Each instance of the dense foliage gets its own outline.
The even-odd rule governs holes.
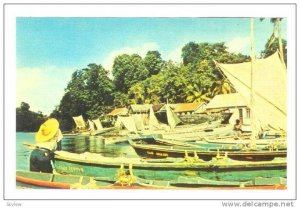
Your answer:
[[[161,68],[159,73],[151,76],[131,86],[129,90],[127,104],[136,103],[152,103],[154,104],[164,102],[176,103],[181,102],[208,101],[216,94],[233,92],[234,90],[220,73],[215,65],[214,61],[222,63],[238,63],[248,61],[250,61],[250,57],[240,54],[235,54],[228,52],[224,43],[217,43],[213,44],[207,43],[202,43],[198,44],[193,42],[188,42],[182,49],[182,53],[183,63],[175,63],[171,61],[165,61],[161,62]]]
[[[100,65],[93,64],[89,64],[88,67],[81,70],[78,70],[73,73],[72,78],[68,84],[59,106],[55,109],[51,115],[52,117],[56,117],[61,120],[61,125],[67,129],[72,128],[73,124],[72,120],[72,116],[82,115],[86,118],[90,118],[92,119],[97,118],[105,113],[109,107],[113,104],[113,88],[112,81],[108,77],[108,72]]]
[[[28,103],[22,102],[20,106],[16,110],[16,131],[25,132],[35,132],[39,129],[40,125],[40,124],[44,122],[46,118],[41,112],[36,113],[29,110],[30,109],[30,105]]]
[[[149,72],[146,68],[143,62],[143,59],[137,54],[130,55],[126,54],[124,54],[116,57],[114,61],[112,72],[114,77],[113,81],[115,89],[116,92],[120,92],[125,93],[129,90],[130,87],[140,81],[145,79],[149,76]]]
[[[69,130],[75,127],[71,117],[81,115],[86,119],[88,118],[92,119],[100,117],[116,107],[122,107],[132,104],[150,103],[155,104],[168,102],[173,103],[202,101],[207,102],[217,94],[221,94],[235,92],[235,90],[218,69],[215,62],[224,63],[238,63],[250,61],[250,57],[242,54],[237,54],[229,52],[223,42],[219,43],[209,43],[205,42],[201,43],[189,42],[182,49],[182,63],[178,63],[170,60],[163,60],[159,51],[149,51],[144,58],[137,54],[123,54],[116,57],[113,64],[112,71],[113,78],[111,79],[108,72],[101,65],[93,64],[89,64],[87,68],[75,71],[65,90],[65,93],[62,98],[59,105],[55,108],[50,116],[59,119],[62,130]],[[17,109],[17,130],[36,130],[44,118],[42,114],[30,114],[29,108],[23,107]],[[278,45],[278,38],[269,48],[267,44],[265,50],[261,52],[263,58],[275,52]],[[29,117],[35,115],[35,123],[28,124],[24,121],[25,115]],[[284,39],[283,43],[285,50],[285,61],[286,59],[286,42]],[[29,124],[32,127],[24,126]]]

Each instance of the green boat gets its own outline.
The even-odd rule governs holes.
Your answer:
[[[52,188],[53,189],[208,189],[212,188],[223,189],[286,189],[286,179],[278,177],[270,178],[255,178],[251,181],[242,182],[236,181],[225,181],[209,180],[198,177],[179,177],[175,180],[168,181],[164,180],[150,180],[144,179],[134,176],[131,169],[128,175],[126,173],[122,165],[115,176],[101,177],[96,177],[73,175],[67,175],[46,173],[26,171],[20,170],[16,171],[16,182],[17,188],[38,189]]]
[[[57,151],[55,157],[54,165],[56,170],[58,173],[67,174],[91,176],[95,177],[100,176],[109,176],[114,175],[116,171],[122,164],[127,168],[131,163],[135,176],[141,178],[155,180],[175,180],[181,176],[190,176],[201,177],[210,180],[235,181],[249,181],[256,177],[281,177],[286,178],[286,158],[277,158],[271,161],[258,161],[254,162],[246,161],[238,161],[225,157],[217,157],[210,161],[203,161],[196,156],[192,157],[188,156],[184,158],[156,159],[129,158],[121,157],[115,158],[102,156],[98,154],[86,152],[82,154],[71,153],[63,151]]]

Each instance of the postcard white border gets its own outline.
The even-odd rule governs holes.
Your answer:
[[[214,199],[294,199],[296,186],[295,181],[295,173],[296,169],[295,162],[295,124],[295,89],[296,84],[295,79],[296,75],[295,56],[296,39],[295,34],[295,6],[291,4],[271,5],[200,5],[195,4],[177,5],[71,5],[14,5],[6,4],[5,9],[5,90],[5,147],[5,165],[4,169],[5,173],[5,198],[8,199],[197,199],[201,200]],[[16,159],[15,128],[15,121],[16,63],[16,17],[287,17],[288,61],[288,150],[288,189],[283,191],[247,190],[230,191],[218,190],[206,190],[202,191],[194,190],[185,191],[163,190],[53,190],[24,190],[16,189],[15,184],[15,164]]]

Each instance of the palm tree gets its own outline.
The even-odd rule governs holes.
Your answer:
[[[222,79],[214,82],[211,88],[211,92],[210,92],[212,97],[216,96],[214,95],[223,94],[227,94],[236,92],[234,88],[227,78],[223,77]]]
[[[282,18],[276,17],[278,18],[272,18],[271,17],[270,22],[273,23],[273,31],[268,41],[268,47],[270,47],[275,40],[276,38],[276,32],[278,36],[278,47],[281,61],[285,64],[284,58],[284,54],[282,41],[281,32],[281,22],[283,18]],[[262,21],[266,18],[262,18],[260,20]]]

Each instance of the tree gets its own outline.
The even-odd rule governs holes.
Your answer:
[[[228,80],[225,78],[222,79],[217,81],[215,81],[211,87],[211,92],[210,90],[211,96],[211,97],[215,97],[213,96],[220,94],[225,94],[234,93],[235,91],[235,90]]]
[[[179,64],[177,64],[171,61],[167,61],[162,70],[163,76],[163,80],[161,88],[161,97],[164,102],[169,101],[170,103],[174,103],[183,102],[185,97],[185,93],[184,93],[186,86],[187,85],[189,81],[187,77],[187,72],[186,68]]]
[[[185,76],[186,74],[186,69],[181,67],[181,65],[173,63],[174,62],[170,61],[164,64],[159,74],[151,76],[151,77],[141,82],[137,83],[131,87],[129,91],[129,95],[131,99],[131,103],[151,103],[155,104],[163,102],[167,102],[167,100],[170,102],[181,102],[184,98],[183,93],[186,85],[188,81]]]
[[[144,64],[147,70],[149,71],[150,75],[155,75],[159,73],[163,65],[163,61],[161,57],[161,54],[157,51],[148,51],[144,59]]]
[[[147,103],[156,104],[166,102],[174,103],[183,102],[207,101],[217,94],[234,92],[233,88],[216,67],[215,62],[224,63],[237,63],[250,61],[250,57],[242,54],[238,54],[230,53],[223,42],[219,43],[209,43],[205,42],[201,43],[189,42],[182,49],[183,63],[176,63],[171,61],[165,62],[158,51],[149,51],[143,60],[138,54],[129,55],[125,54],[117,56],[114,60],[112,72],[113,76],[113,80],[108,79],[108,72],[100,65],[94,64],[90,64],[85,68],[74,72],[70,81],[65,89],[65,93],[61,100],[60,105],[53,111],[51,115],[59,119],[63,130],[67,130],[72,128],[72,116],[82,115],[86,118],[95,118],[104,114],[114,107],[123,107],[133,103],[138,104]],[[24,109],[28,108],[25,104]]]
[[[222,75],[217,68],[214,61],[222,63],[238,63],[248,61],[250,61],[250,57],[240,54],[236,54],[228,52],[225,43],[208,43],[206,42],[197,44],[192,41],[183,47],[182,52],[182,56],[184,60],[184,64],[177,64],[171,61],[163,62],[159,73],[135,84],[129,89],[129,99],[128,103],[151,103],[155,104],[169,101],[170,103],[203,101],[208,102],[211,98],[217,94],[234,92],[234,90],[227,80]]]
[[[138,82],[129,89],[128,96],[130,104],[141,104],[145,103],[144,94],[144,88],[142,82]]]
[[[223,75],[218,71],[214,61],[221,63],[239,63],[243,62],[250,61],[250,57],[242,54],[238,54],[230,53],[227,49],[224,42],[216,43],[209,43],[205,42],[197,44],[192,41],[183,47],[182,52],[182,56],[184,60],[184,65],[189,68],[188,71],[195,71],[189,74],[190,86],[189,84],[186,92],[188,95],[186,99],[187,102],[200,101],[208,101],[210,98],[219,93],[229,93],[233,91],[232,86],[228,85],[228,82],[225,82]]]
[[[128,70],[130,70],[131,66],[131,60],[130,55],[126,54],[124,54],[116,57],[114,60],[112,71],[113,77],[114,77],[113,82],[115,90],[116,91],[125,92],[129,89],[124,89],[125,85],[125,77]]]
[[[261,51],[261,55],[264,59],[265,58],[273,54],[278,50],[279,46],[279,40],[278,38],[274,38],[276,39],[270,44],[269,40],[265,45],[265,47],[263,51]],[[287,41],[284,39],[282,39],[283,51],[284,57],[284,61],[287,66]]]
[[[52,115],[54,115],[58,118],[65,123],[72,123],[72,116],[82,115],[87,118],[96,118],[102,115],[107,112],[110,107],[113,103],[113,88],[112,81],[108,77],[108,73],[101,65],[93,64],[89,64],[88,67],[81,70],[77,70],[72,74],[72,78],[68,84],[64,94],[57,109],[53,111]],[[65,130],[69,130],[71,126],[69,125],[64,125],[63,128]]]
[[[90,118],[92,117],[96,117],[104,113],[104,109],[103,111],[104,106],[107,106],[112,104],[113,100],[112,93],[113,89],[112,82],[108,77],[108,72],[100,65],[92,64],[87,65],[90,69],[86,70],[85,76],[86,82],[86,89],[85,89],[88,95],[87,104],[88,110],[86,113]]]
[[[273,31],[265,46],[265,50],[261,52],[262,56],[265,57],[266,57],[274,53],[278,50],[279,50],[280,57],[281,61],[285,63],[286,66],[287,64],[287,57],[286,40],[282,39],[281,32],[281,22],[283,18],[282,18],[276,17],[278,18],[271,18],[270,21],[273,25]],[[266,18],[260,18],[261,22],[262,21]],[[279,37],[276,37],[276,33],[277,35]]]
[[[135,54],[132,55],[124,54],[116,57],[114,61],[113,68],[112,72],[114,77],[113,81],[115,89],[115,91],[118,91],[123,93],[127,93],[130,87],[131,87],[136,83],[140,81],[145,80],[148,76],[149,78],[149,72],[146,68],[143,62],[143,60],[139,55]]]
[[[211,60],[201,60],[197,66],[188,65],[187,67],[191,69],[187,70],[189,71],[189,77],[190,83],[187,89],[187,94],[186,101],[189,102],[198,102],[202,101],[205,102],[209,101],[210,93],[210,87],[217,78],[216,72],[214,64]]]
[[[114,92],[114,106],[117,107],[122,107],[126,106],[130,103],[128,99],[128,95],[124,93],[118,92]]]
[[[24,111],[22,112],[29,111],[30,107],[30,105],[28,103],[22,102],[21,101],[20,110]]]
[[[199,44],[198,44],[194,42],[188,42],[182,49],[182,53],[181,57],[183,58],[183,64],[186,65],[190,63],[191,64],[197,64],[197,63],[199,60],[200,53],[200,49]]]
[[[40,125],[46,120],[46,116],[43,115],[42,112],[38,112],[38,113],[28,110],[30,109],[30,105],[28,103],[22,102],[19,108],[16,108],[16,131],[32,132],[36,132],[39,128]]]

